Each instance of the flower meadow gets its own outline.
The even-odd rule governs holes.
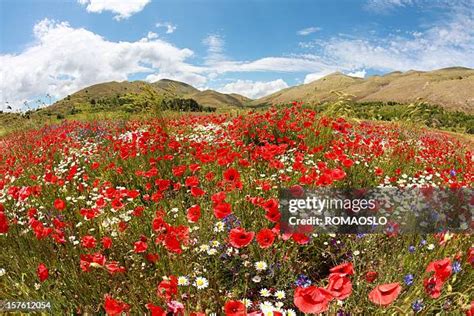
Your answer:
[[[474,241],[471,235],[449,233],[400,235],[395,232],[384,234],[283,234],[280,230],[278,188],[299,186],[309,188],[328,186],[338,188],[392,187],[472,187],[474,172],[473,144],[441,132],[370,122],[361,122],[322,116],[317,109],[294,103],[287,106],[240,114],[178,115],[144,120],[72,122],[14,133],[0,139],[0,299],[12,301],[40,300],[51,302],[51,314],[164,315],[294,315],[325,313],[331,315],[411,314],[430,315],[474,315]]]

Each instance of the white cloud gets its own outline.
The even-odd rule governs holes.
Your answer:
[[[225,58],[224,53],[223,55],[225,42],[224,40],[220,35],[214,34],[212,34],[207,36],[207,37],[203,39],[202,43],[208,47],[207,50],[208,54],[207,59],[207,63],[210,64],[218,62],[224,60]]]
[[[150,31],[147,33],[147,39],[151,39],[150,40],[158,38],[158,34],[155,33]]]
[[[298,31],[297,34],[303,36],[305,36],[319,31],[322,29],[319,27],[309,27]]]
[[[398,7],[402,7],[409,6],[413,5],[415,1],[413,0],[368,0],[365,6],[366,6],[367,9],[378,12],[385,12]]]
[[[259,98],[288,87],[288,85],[283,79],[278,79],[273,81],[260,81],[242,80],[238,80],[227,84],[222,87],[217,89],[219,92],[226,93],[237,93],[248,97],[254,99]]]
[[[139,73],[147,73],[177,78],[189,78],[190,83],[202,82],[204,77],[199,75],[205,69],[186,63],[187,59],[193,56],[193,52],[189,49],[180,49],[165,41],[157,39],[144,38],[135,42],[113,42],[83,28],[73,28],[66,22],[57,22],[46,19],[35,25],[34,30],[35,41],[19,54],[0,55],[0,95],[2,107],[7,100],[13,107],[20,108],[24,100],[29,100],[48,93],[57,98],[61,98],[87,86],[102,82],[127,80],[128,76]]]
[[[366,74],[366,70],[365,69],[361,69],[363,70],[360,70],[352,72],[347,73],[348,76],[356,77],[360,78],[364,78]]]
[[[472,15],[464,12],[460,13],[456,12],[448,19],[419,32],[413,33],[409,36],[390,35],[385,38],[366,39],[362,38],[356,39],[337,37],[320,44],[325,60],[331,60],[343,69],[366,69],[370,68],[384,71],[389,70],[399,70],[403,71],[411,69],[431,70],[445,67],[456,66],[474,67],[474,19]]]
[[[324,70],[322,71],[308,74],[305,76],[304,83],[305,84],[312,82],[330,74],[334,72],[333,70]]]
[[[156,22],[156,27],[159,28],[161,27],[166,28],[166,34],[170,34],[174,32],[177,28],[177,26],[172,24],[169,22],[158,22],[157,24]]]
[[[119,20],[126,19],[130,17],[130,16],[143,10],[144,8],[151,0],[77,0],[82,5],[87,5],[86,9],[88,12],[99,13],[106,11],[110,11],[117,14],[113,19]]]

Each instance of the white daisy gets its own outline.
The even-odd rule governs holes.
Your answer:
[[[281,290],[277,291],[274,294],[274,296],[278,299],[284,299],[286,296],[285,292]]]
[[[263,297],[267,297],[271,296],[271,292],[268,289],[264,288],[260,290],[260,295]]]
[[[193,285],[198,289],[204,289],[208,287],[209,283],[207,279],[203,277],[197,277]]]
[[[178,279],[178,285],[181,286],[188,286],[189,284],[189,278],[185,276],[179,276]]]
[[[267,263],[264,261],[259,261],[255,263],[255,267],[257,271],[263,271],[267,269]]]

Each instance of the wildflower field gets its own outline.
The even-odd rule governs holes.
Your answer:
[[[474,240],[470,234],[358,234],[283,234],[280,230],[278,188],[298,186],[309,188],[328,186],[338,188],[392,187],[472,187],[474,175],[473,143],[443,132],[378,123],[326,117],[313,108],[295,104],[237,115],[226,114],[184,115],[141,120],[70,121],[36,130],[21,131],[0,137],[0,301],[46,301],[51,303],[50,314],[129,315],[295,315],[324,313],[330,315],[436,315],[474,315]],[[467,225],[472,227],[472,219],[467,218]]]

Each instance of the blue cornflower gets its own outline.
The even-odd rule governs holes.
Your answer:
[[[424,305],[421,300],[415,300],[412,304],[412,308],[415,313],[420,312],[424,307]]]
[[[427,241],[423,239],[423,240],[420,241],[420,245],[424,246],[425,244],[426,246]]]
[[[305,275],[301,274],[298,277],[298,278],[295,283],[297,287],[307,287],[311,285],[312,283],[309,277]]]
[[[453,168],[450,172],[450,175],[453,177],[457,175],[457,173]]]
[[[454,273],[458,273],[462,270],[461,265],[462,264],[458,261],[454,261],[453,264],[452,269]]]
[[[404,276],[404,280],[405,284],[409,286],[413,284],[414,276],[412,274],[408,274]]]
[[[411,253],[415,252],[416,249],[415,246],[412,245],[408,247],[408,251]]]

